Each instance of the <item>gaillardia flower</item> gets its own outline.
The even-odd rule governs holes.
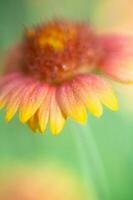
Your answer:
[[[103,76],[102,74],[108,75],[112,78],[118,81],[127,83],[133,82],[133,66],[131,66],[133,57],[133,40],[132,36],[127,36],[115,34],[96,34],[89,24],[80,22],[72,22],[64,20],[55,20],[38,26],[27,29],[26,28],[22,42],[14,47],[8,55],[7,62],[6,73],[0,79],[0,108],[6,107],[5,119],[9,121],[15,114],[18,110],[20,121],[29,125],[33,131],[44,132],[48,123],[52,133],[55,134],[59,133],[62,129],[67,118],[71,118],[83,124],[87,118],[87,110],[92,113],[97,117],[101,116],[103,112],[102,104],[114,111],[118,109],[118,104],[117,99],[110,85]]]

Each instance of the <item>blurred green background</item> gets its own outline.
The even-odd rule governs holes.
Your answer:
[[[47,131],[45,135],[34,134],[25,126],[19,123],[17,117],[12,122],[8,124],[4,121],[3,117],[4,111],[0,111],[0,155],[1,181],[3,173],[7,175],[6,180],[14,173],[14,169],[21,166],[28,167],[40,167],[49,165],[50,162],[70,171],[78,177],[77,181],[81,184],[81,188],[85,184],[86,189],[83,193],[90,194],[93,189],[93,194],[85,197],[82,193],[80,200],[96,199],[101,200],[133,200],[133,124],[133,113],[129,115],[126,111],[126,104],[123,104],[122,98],[127,98],[127,97],[119,95],[121,108],[117,113],[114,113],[105,109],[104,114],[99,120],[89,115],[88,124],[83,127],[72,121],[68,121],[62,133],[58,137],[53,136]],[[132,32],[133,24],[132,20],[133,15],[132,11],[133,5],[133,1],[119,0],[116,1],[112,0],[5,0],[0,0],[0,52],[1,60],[7,49],[15,42],[20,39],[25,26],[32,25],[56,17],[64,17],[70,19],[84,20],[92,22],[98,31],[119,31]],[[133,107],[133,103],[129,106]],[[63,199],[61,200],[65,200],[65,194]],[[72,200],[77,200],[76,197]],[[79,192],[77,189],[77,196]]]

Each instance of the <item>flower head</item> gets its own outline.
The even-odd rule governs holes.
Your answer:
[[[108,81],[103,77],[102,73],[108,75],[115,80],[128,83],[133,81],[132,59],[133,55],[133,38],[130,36],[103,34],[105,35],[100,35],[96,34],[89,24],[85,23],[65,21],[66,20],[56,20],[37,26],[26,29],[24,35],[22,42],[14,47],[8,55],[7,62],[7,69],[5,75],[1,77],[0,84],[0,107],[6,107],[6,111],[5,116],[6,120],[10,120],[18,110],[19,114],[19,118],[21,122],[26,123],[35,131],[44,132],[48,123],[52,133],[56,134],[61,131],[67,118],[72,118],[81,123],[86,122],[87,116],[87,110],[92,113],[97,117],[101,116],[103,112],[102,104],[111,109],[112,110],[118,110],[118,104],[117,99]]]

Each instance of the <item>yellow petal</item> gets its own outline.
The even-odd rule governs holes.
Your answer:
[[[19,115],[20,121],[24,123],[24,122],[28,121],[37,110],[40,106],[44,98],[45,94],[47,91],[47,87],[44,86],[40,87],[40,85],[38,85],[34,86],[36,85],[29,87],[24,95],[23,101],[20,106],[19,113]]]
[[[112,110],[114,111],[118,110],[118,100],[111,86],[106,80],[101,77],[102,78],[97,77],[97,84],[95,84],[94,90],[102,103],[107,107]]]
[[[116,96],[113,91],[114,90],[112,90],[108,88],[109,89],[107,89],[99,94],[100,99],[103,104],[107,107],[114,111],[117,111],[119,107],[118,104],[118,100]]]
[[[37,112],[38,118],[38,122],[39,130],[42,134],[44,132],[47,126],[47,124],[49,119],[50,105],[51,97],[52,93],[51,95],[52,90],[50,89],[48,89],[47,93],[46,93],[43,101],[41,105],[40,106],[40,107]]]
[[[15,80],[11,82],[10,81],[6,83],[3,84],[5,85],[1,85],[0,94],[0,109],[4,107],[6,103],[8,103],[9,100],[11,95],[15,93],[16,89],[19,89],[17,88],[21,87],[22,83],[22,79],[18,79],[20,80]]]
[[[49,117],[50,125],[51,132],[55,135],[56,135],[63,129],[65,120],[58,104],[56,98],[56,92],[55,88],[51,89],[53,90],[52,95],[50,107],[50,113]]]
[[[13,93],[9,95],[9,97],[6,108],[5,119],[8,121],[10,121],[13,117],[17,111],[19,107],[20,103],[22,100],[23,96],[23,92],[26,86],[25,84],[21,86],[15,91]]]
[[[5,114],[5,119],[6,121],[10,121],[12,119],[16,112],[18,108],[18,107],[17,103],[15,106],[15,104],[13,105],[9,107],[8,106]]]
[[[27,121],[29,122],[27,122],[29,126],[32,130],[34,132],[35,132],[39,131],[38,126],[38,122],[36,114],[35,114]]]
[[[6,97],[2,99],[0,99],[0,109],[2,109],[5,105],[7,101],[7,98]]]
[[[83,85],[80,86],[82,89],[79,88],[79,93],[82,98],[86,95],[87,97],[88,95],[88,102],[86,103],[86,107],[87,105],[89,106],[88,108],[91,112],[97,116],[99,116],[103,113],[101,103],[103,104],[112,110],[114,110],[114,111],[118,109],[118,102],[117,98],[114,93],[110,85],[106,80],[101,77],[97,75],[91,74],[88,75],[84,75],[80,77],[77,78],[77,81]],[[88,94],[87,91],[87,87],[88,89]],[[84,94],[83,92],[84,90]],[[90,100],[91,98],[91,102]]]
[[[70,83],[68,84],[62,85],[58,91],[58,97],[59,105],[60,105],[62,110],[66,117],[70,117],[77,121],[81,123],[85,123],[87,119],[87,115],[85,107],[81,101],[79,99],[74,92],[72,87],[71,87]]]
[[[88,86],[84,81],[84,83],[77,79],[77,80],[73,82],[73,87],[77,95],[85,105],[89,111],[97,117],[100,117],[102,115],[103,111],[103,109],[99,99],[95,93],[90,86]]]

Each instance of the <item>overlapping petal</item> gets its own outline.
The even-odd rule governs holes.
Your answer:
[[[41,132],[40,127],[39,129],[38,117],[36,112],[27,122],[27,123],[34,133],[35,132]]]
[[[31,82],[31,78],[26,79],[28,78],[22,76],[19,74],[13,74],[10,76],[5,76],[4,79],[1,79],[0,84],[0,108],[2,108],[8,103],[9,103],[10,100],[8,100],[12,98],[12,96],[16,95],[14,94],[15,90],[17,92],[18,89],[25,85],[25,83],[27,83]]]
[[[61,110],[58,104],[56,97],[56,87],[49,85],[49,88],[48,86],[46,91],[45,89],[44,99],[36,113],[28,122],[30,126],[34,131],[38,131],[43,133],[44,132],[46,128],[48,123],[49,123],[50,129],[53,134],[58,134],[63,128],[65,120]],[[35,124],[36,122],[36,126]]]
[[[12,119],[12,118],[15,114],[19,108],[20,104],[22,100],[26,89],[27,89],[27,85],[29,81],[27,80],[25,80],[25,82],[20,84],[19,88],[17,84],[17,86],[14,92],[13,90],[12,92],[7,99],[6,111],[5,115],[5,119],[8,121]]]
[[[81,123],[85,123],[87,119],[87,110],[95,116],[100,117],[103,113],[103,105],[114,111],[118,110],[118,101],[114,92],[111,86],[105,78],[101,74],[101,70],[107,75],[116,80],[127,83],[133,83],[133,36],[115,35],[104,35],[92,38],[92,34],[89,31],[85,41],[82,33],[79,38],[80,41],[73,42],[77,46],[70,45],[70,52],[67,52],[64,45],[64,51],[65,53],[63,57],[60,51],[58,53],[59,55],[56,63],[55,51],[51,50],[49,46],[45,49],[47,53],[44,60],[44,52],[34,44],[33,40],[27,40],[31,46],[27,46],[25,39],[23,48],[17,47],[11,53],[7,61],[8,66],[6,71],[7,75],[4,75],[0,80],[0,108],[6,107],[5,117],[8,122],[14,116],[17,111],[19,112],[19,118],[21,122],[28,124],[31,129],[35,132],[40,132],[42,133],[49,127],[52,133],[56,135],[63,129],[66,118],[71,118]],[[29,56],[24,59],[24,45]],[[69,62],[69,53],[72,54],[72,62]],[[79,29],[76,29],[78,34]],[[36,42],[39,42],[34,38]],[[91,42],[90,45],[87,43]],[[91,41],[92,39],[96,41]]]
[[[46,130],[47,125],[49,121],[50,111],[50,103],[52,95],[52,91],[50,86],[48,87],[47,88],[46,92],[44,96],[44,100],[40,106],[40,107],[37,112],[38,122],[39,131],[42,133]]]
[[[23,123],[27,123],[34,132],[44,132],[48,124],[49,124],[51,132],[54,134],[58,134],[63,128],[65,121],[65,119],[70,117],[79,122],[82,123],[86,122],[87,116],[86,108],[96,116],[99,117],[102,115],[103,111],[102,104],[106,105],[108,107],[113,110],[116,110],[118,107],[118,103],[114,93],[109,84],[104,79],[97,75],[92,74],[84,75],[79,75],[69,81],[64,82],[58,85],[54,85],[46,83],[42,81],[38,81],[33,78],[29,77],[25,77],[21,74],[17,74],[9,77],[5,77],[5,81],[1,80],[0,86],[1,88],[0,101],[6,100],[6,111],[5,118],[9,121],[15,114],[18,110],[20,119]]]
[[[58,88],[57,95],[58,101],[62,111],[66,118],[68,118],[70,117],[77,121],[81,123],[85,123],[87,118],[87,115],[85,107],[83,103],[78,97],[75,91],[71,81],[63,84]]]
[[[102,104],[114,111],[118,109],[118,101],[114,92],[109,83],[103,78],[97,75],[91,74],[87,75],[82,75],[78,76],[74,82],[75,87],[75,91],[77,91],[77,94],[79,97],[84,103],[90,112],[91,112],[96,116],[98,117],[102,115],[103,110],[102,109]]]
[[[65,120],[62,112],[57,101],[56,96],[56,88],[54,88],[56,87],[52,88],[52,95],[50,105],[50,113],[49,118],[50,124],[50,128],[53,134],[58,134],[63,128]]]
[[[102,47],[103,46],[105,53],[100,64],[100,66],[103,70],[103,71],[109,75],[114,79],[121,82],[129,83],[133,83],[133,36],[128,36],[113,34],[115,35],[103,35],[100,39]]]
[[[29,86],[28,87],[24,94],[24,96],[21,103],[19,111],[19,115],[20,121],[25,122],[27,122],[34,114],[40,106],[43,100],[44,100],[44,96],[46,91],[46,85],[44,84],[42,84],[37,81],[34,82],[36,83],[34,83]]]
[[[84,104],[86,106],[88,110],[89,111],[95,115],[96,117],[100,117],[101,116],[103,111],[101,103],[97,95],[93,89],[91,84],[89,84],[83,79],[92,79],[92,76],[90,75],[86,76],[88,77],[81,75],[83,76],[79,76],[74,80],[72,82],[73,87],[75,92],[78,97]]]
[[[7,101],[9,95],[16,87],[18,85],[22,82],[22,80],[19,74],[14,73],[9,75],[3,76],[0,80],[0,108],[3,108],[5,105]]]

